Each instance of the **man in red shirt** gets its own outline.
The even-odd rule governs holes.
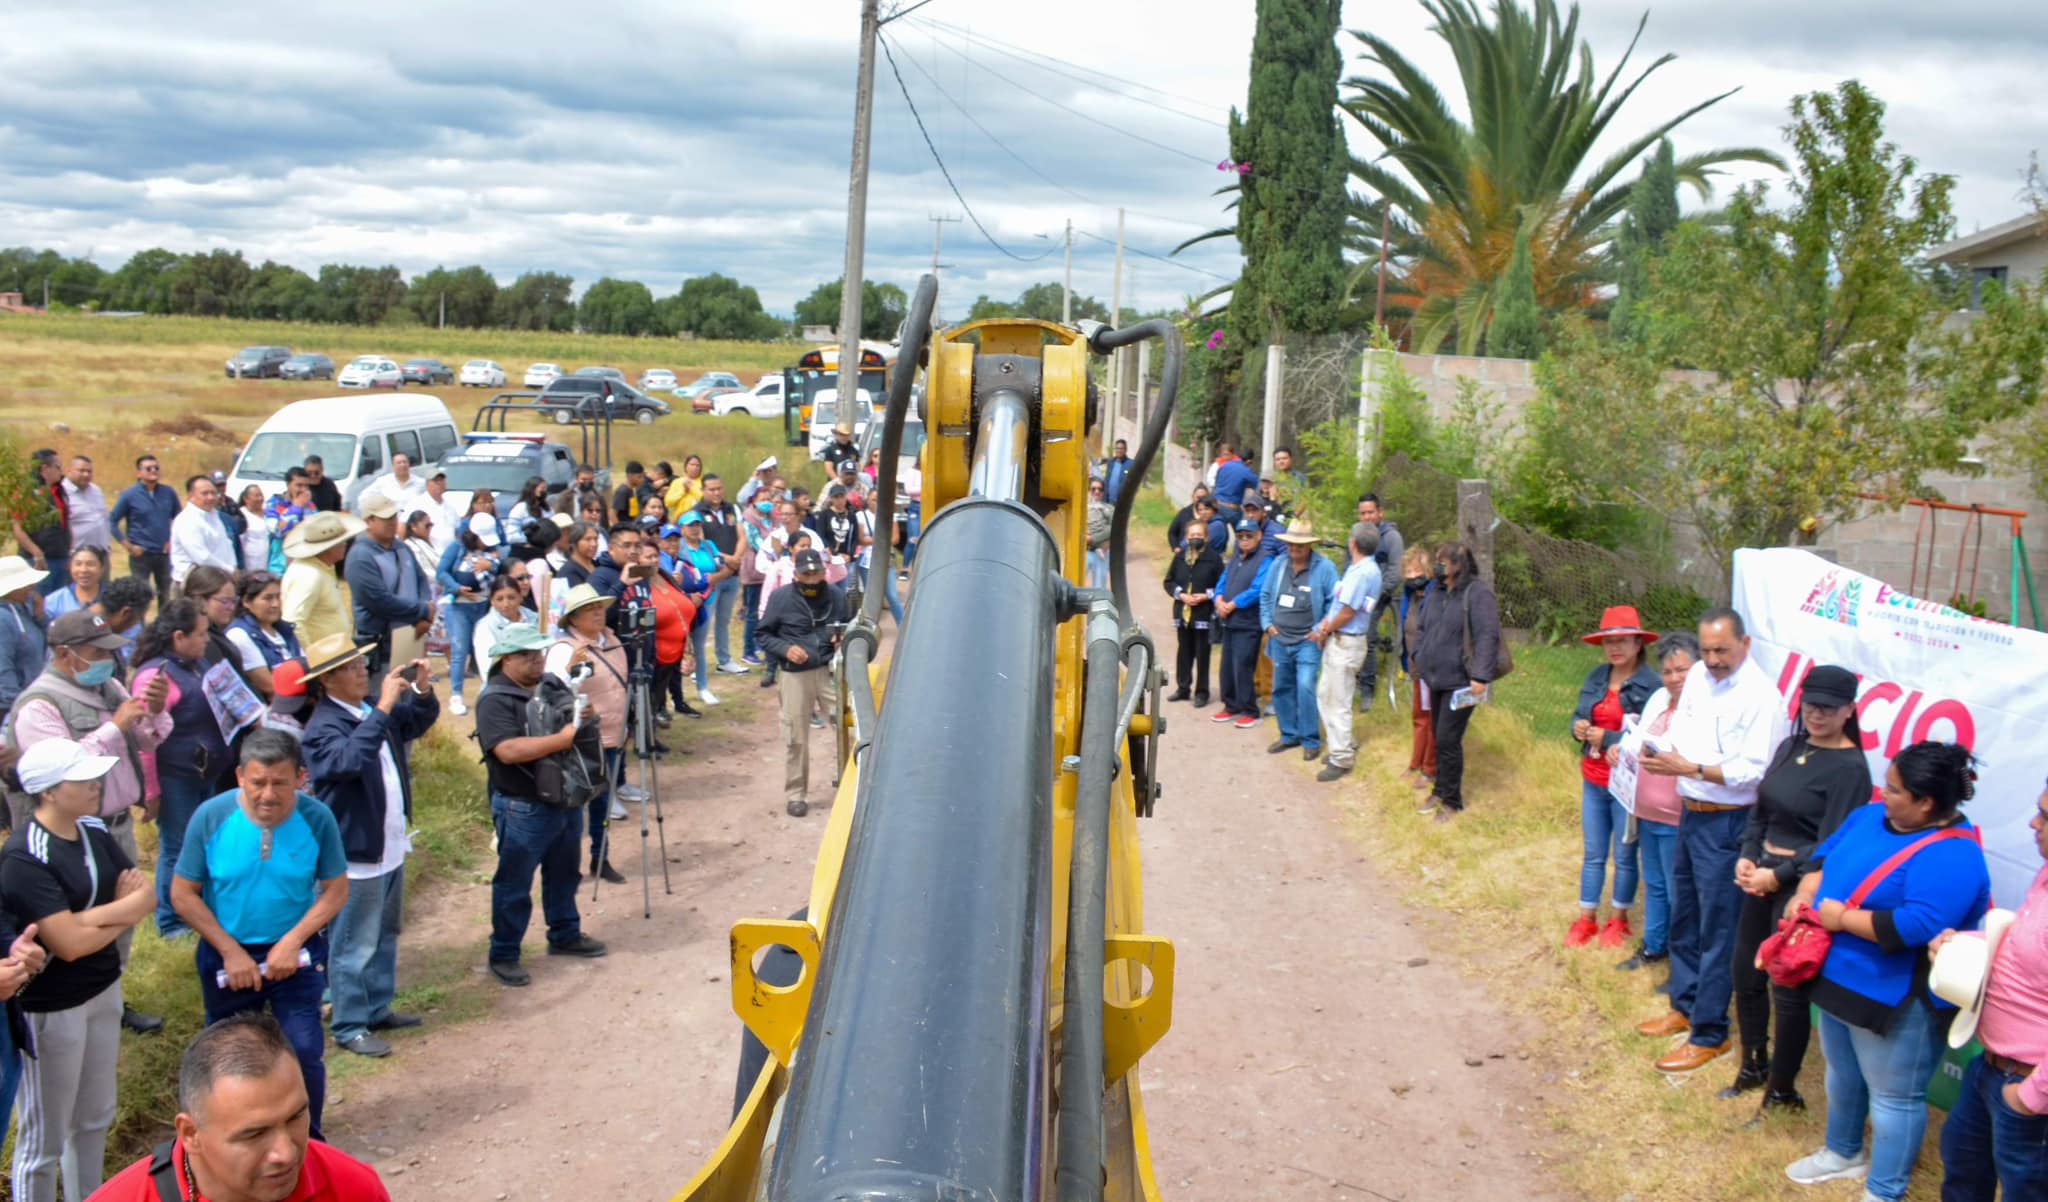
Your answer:
[[[185,1051],[180,1068],[176,1139],[124,1170],[91,1196],[90,1202],[158,1202],[166,1197],[188,1202],[389,1202],[389,1194],[372,1168],[324,1143],[309,1140],[310,1104],[295,1052],[273,1018],[248,1010],[205,1028]]]

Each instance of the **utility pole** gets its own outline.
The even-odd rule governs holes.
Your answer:
[[[852,399],[858,390],[864,271],[864,241],[876,45],[880,27],[879,0],[862,0],[861,35],[851,156],[845,262],[839,327],[839,398],[835,430],[852,435],[855,417]]]
[[[440,294],[439,303],[439,320],[438,325],[440,329],[445,329],[446,323],[446,294],[444,289]]]
[[[1071,261],[1072,239],[1072,222],[1069,218],[1066,222],[1065,232],[1062,325],[1072,325],[1072,274]]]
[[[962,221],[962,217],[932,216],[928,218],[934,224],[934,233],[931,272],[936,281],[942,268],[940,260],[943,224],[948,223],[956,223]]]
[[[1110,365],[1110,392],[1111,402],[1103,436],[1103,452],[1105,456],[1112,450],[1123,397],[1125,352],[1120,349],[1112,354]],[[1125,212],[1119,207],[1111,310],[1109,324],[1112,329],[1117,328],[1120,322],[1124,256]]]

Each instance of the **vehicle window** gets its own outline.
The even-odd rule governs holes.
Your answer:
[[[447,488],[456,491],[473,491],[479,488],[486,488],[509,497],[517,494],[531,473],[524,461],[516,459],[484,460],[465,460],[458,458],[454,461],[441,463],[441,468],[447,472]]]
[[[374,435],[364,437],[361,441],[360,456],[357,475],[363,476],[382,471],[384,462],[379,439]]]
[[[416,432],[409,430],[391,432],[386,436],[391,454],[405,453],[412,464],[421,464],[426,462],[422,457],[419,439]]]
[[[783,383],[780,377],[775,377],[766,382],[768,386],[763,390],[763,395],[779,397],[782,393]]]
[[[460,441],[457,431],[453,426],[435,426],[425,428],[419,432],[421,440],[421,450],[427,463],[436,463],[445,457]]]
[[[319,455],[325,463],[342,464],[348,462],[354,438],[343,434],[307,434],[273,431],[257,434],[244,452],[234,472],[237,477],[261,481],[283,481],[288,468],[302,465],[309,455]]]
[[[557,448],[544,462],[542,475],[548,481],[549,491],[556,491],[566,486],[574,478],[573,466],[566,452]]]

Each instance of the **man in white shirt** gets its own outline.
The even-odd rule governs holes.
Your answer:
[[[186,504],[172,521],[170,554],[172,583],[180,589],[192,569],[203,564],[210,564],[232,573],[239,568],[237,547],[218,511],[220,493],[208,475],[200,474],[188,479]]]
[[[426,479],[423,497],[413,508],[426,511],[434,521],[430,533],[430,541],[437,552],[443,550],[456,537],[465,514],[457,512],[446,498],[446,471],[436,470]]]
[[[108,503],[102,490],[93,481],[93,465],[91,459],[82,455],[74,455],[69,461],[62,486],[68,500],[69,525],[72,547],[93,546],[105,551],[111,549],[111,532]]]
[[[392,471],[375,479],[358,500],[358,508],[374,492],[390,498],[401,514],[401,520],[415,509],[425,508],[418,503],[427,496],[426,482],[413,472],[410,457],[401,451],[392,455]],[[437,516],[436,525],[437,529],[442,525]]]
[[[1636,1028],[1644,1036],[1659,1037],[1690,1031],[1688,1043],[1657,1061],[1659,1071],[1682,1074],[1703,1066],[1729,1050],[1728,1008],[1732,993],[1732,955],[1743,893],[1733,877],[1742,839],[1765,769],[1790,728],[1785,705],[1768,676],[1749,657],[1749,639],[1742,618],[1733,609],[1715,608],[1702,615],[1699,628],[1701,658],[1690,671],[1669,726],[1669,746],[1641,758],[1644,771],[1678,777],[1677,790],[1683,805],[1671,882],[1671,1013]]]

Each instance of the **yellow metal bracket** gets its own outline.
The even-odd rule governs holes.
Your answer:
[[[802,1028],[820,955],[819,933],[806,921],[754,919],[735,923],[730,936],[733,1008],[738,1017],[785,1069],[789,1064]],[[764,948],[783,946],[797,953],[803,962],[803,971],[795,985],[782,986],[761,982],[754,972],[754,956]]]
[[[1111,976],[1119,963],[1143,967],[1151,973],[1151,990],[1136,1001],[1124,1001],[1106,995],[1104,1005],[1104,1085],[1118,1082],[1167,1032],[1171,1023],[1174,967],[1174,949],[1170,940],[1156,936],[1112,936],[1105,940],[1105,965]],[[1136,974],[1131,972],[1132,988],[1114,992],[1134,991]]]

